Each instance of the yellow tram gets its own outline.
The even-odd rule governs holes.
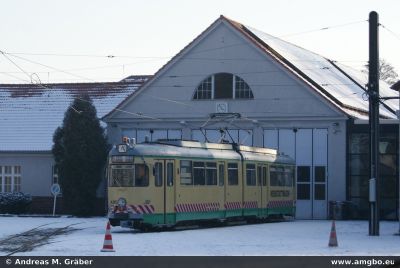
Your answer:
[[[109,153],[108,166],[108,182],[109,218],[111,225],[143,229],[154,227],[169,227],[187,223],[210,221],[224,222],[238,219],[251,220],[281,217],[285,215],[294,216],[296,196],[294,182],[295,174],[294,161],[290,158],[271,149],[243,146],[232,144],[202,143],[195,141],[171,140],[161,140],[137,144],[125,138],[125,142],[114,147]]]

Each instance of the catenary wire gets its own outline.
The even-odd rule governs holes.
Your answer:
[[[393,36],[399,40],[400,40],[400,35],[391,30],[386,26],[382,24],[379,25]]]
[[[146,118],[154,120],[162,120],[151,116],[149,116],[145,115],[141,113],[136,113],[124,110],[117,108],[113,109],[120,112],[126,113],[140,117]],[[24,69],[14,62],[13,63],[17,68],[21,70],[25,73],[30,77],[29,75]],[[52,90],[52,88],[47,87],[40,83],[41,84],[34,84],[37,85],[44,89]],[[90,102],[86,100],[79,97],[75,97],[81,101]],[[73,106],[71,106],[74,111],[78,113],[81,113],[81,111],[77,111]],[[5,55],[5,53],[1,51],[2,52],[1,54],[7,58]],[[54,68],[49,66],[48,66],[48,68]],[[32,79],[31,81],[31,85],[35,83],[32,83]],[[105,85],[110,86],[104,83],[102,83]],[[39,64],[41,63],[36,63]],[[24,81],[26,81],[25,79]]]
[[[77,54],[55,53],[41,53],[19,52],[12,52],[9,54],[20,55],[48,56],[72,57],[83,57],[106,58],[110,59],[117,58],[124,58],[147,59],[166,59],[174,57],[172,56],[143,56],[121,55],[117,55],[109,54],[105,55],[95,54]],[[354,21],[341,24],[327,26],[319,28],[298,32],[280,35],[276,37],[271,37],[271,39],[282,38],[286,37],[291,36],[306,34],[313,32],[323,31],[336,28],[348,26],[369,21],[367,20],[357,20],[359,21]],[[231,45],[212,48],[205,49],[196,51],[193,53],[199,53],[211,51],[237,46],[246,45],[243,41],[242,43],[231,44]]]

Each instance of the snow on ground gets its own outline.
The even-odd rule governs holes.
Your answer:
[[[34,251],[15,254],[21,256],[113,256],[168,256],[172,255],[183,256],[243,256],[280,255],[389,255],[396,256],[400,255],[400,236],[396,236],[399,227],[397,222],[381,222],[380,231],[380,236],[373,237],[368,235],[368,221],[336,221],[336,228],[339,246],[335,248],[328,247],[329,235],[331,227],[331,221],[320,220],[308,221],[297,220],[290,222],[270,223],[190,230],[145,233],[141,233],[128,229],[117,227],[112,227],[112,236],[115,252],[99,252],[103,245],[106,224],[107,218],[72,218],[0,217],[0,241],[9,235],[19,233],[44,224],[50,227],[60,227],[78,223],[75,227],[83,229],[63,236],[55,236],[54,242],[35,249]],[[6,255],[4,251],[0,255]]]

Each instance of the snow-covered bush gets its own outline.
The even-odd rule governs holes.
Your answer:
[[[15,192],[11,193],[0,193],[0,213],[3,213],[18,214],[26,212],[30,205],[32,201],[32,198],[29,194],[25,194],[21,192]]]

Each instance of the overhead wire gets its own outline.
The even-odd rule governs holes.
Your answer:
[[[71,76],[77,77],[83,79],[90,80],[96,82],[95,80],[84,77],[80,75],[77,75],[73,73],[56,68],[45,64],[22,57],[12,54],[7,53],[7,54],[24,61],[38,65],[43,66],[43,67],[67,74]],[[6,52],[3,52],[3,56],[5,53]]]
[[[249,86],[253,87],[260,86],[281,86],[286,87],[299,86],[296,84],[252,84]],[[46,67],[49,68],[72,75],[76,76],[76,75],[66,71],[47,65],[33,61],[28,60],[29,61],[33,63],[41,65]],[[197,85],[156,85],[153,87],[195,87],[199,85]],[[354,85],[350,83],[323,83],[322,86],[326,86],[345,85]],[[177,103],[177,102],[178,101],[165,98],[163,98],[156,96],[149,96],[155,98]],[[245,72],[242,74],[246,73],[248,74],[251,73],[258,73],[273,72],[277,72],[277,70],[266,70],[268,71],[254,72]],[[175,75],[169,76],[172,78],[182,77],[189,76],[193,76],[197,74],[191,74],[189,75]],[[87,78],[88,77],[78,76],[82,79],[94,81],[93,79]],[[21,70],[30,77],[30,75],[20,67],[17,65],[20,70]],[[27,60],[27,59],[17,56],[19,58],[25,60]],[[326,68],[322,68],[320,69],[324,69]],[[109,86],[108,83],[107,86]]]
[[[264,59],[256,58],[245,58],[247,57],[241,58],[234,58],[228,57],[224,58],[212,57],[186,57],[179,59],[182,60],[187,60],[210,61],[246,61],[255,62],[264,61]],[[94,68],[94,69],[99,68],[115,67],[119,67],[123,65],[127,66],[132,65],[139,63],[144,63],[142,62],[134,62],[130,63],[127,63],[115,65],[105,65],[92,67],[88,67],[71,69],[72,70],[84,70]],[[326,62],[326,60],[322,59],[321,60],[309,59],[291,59],[291,61],[300,62]],[[30,60],[26,58],[18,56],[18,55],[13,53],[3,52],[11,56],[22,59],[29,62],[36,63],[32,60]],[[347,60],[347,62],[367,62],[364,60]],[[51,68],[59,72],[66,72],[55,68]],[[346,59],[341,61],[346,62]],[[45,64],[44,67],[48,67]],[[154,59],[152,60],[148,60],[151,61],[155,60]],[[38,63],[40,64],[38,65],[44,65],[42,64]],[[149,61],[144,61],[144,62],[148,62]]]
[[[400,35],[391,30],[386,26],[382,24],[379,24],[379,26],[380,26],[393,36],[397,39],[400,40]]]
[[[296,35],[313,32],[314,31],[326,30],[330,28],[337,27],[341,27],[352,24],[359,23],[360,21],[356,22],[355,22],[344,24],[328,27],[295,34],[291,34],[283,36],[284,37]],[[45,67],[50,68],[59,72],[65,73],[76,77],[80,77],[81,78],[79,79],[95,81],[93,79],[89,79],[86,77],[80,76],[58,69],[54,68],[50,66],[41,64],[33,61],[27,60],[28,61],[41,65]],[[223,59],[199,58],[189,58],[187,59],[194,60],[219,60],[217,61],[226,60],[250,60],[248,59],[231,59],[227,58]],[[129,112],[119,109],[114,109],[121,112],[125,112],[136,115],[143,116],[142,114]],[[103,66],[99,67],[85,68],[80,68],[81,70],[85,69],[104,68],[110,68],[110,66]],[[173,103],[178,103],[177,101],[164,98],[157,97],[155,98],[162,99],[168,101],[175,102]],[[272,86],[293,86],[291,85],[269,85]],[[95,56],[93,55],[74,55],[77,56],[84,56],[82,57],[89,56]],[[106,57],[110,58],[114,58],[116,56],[109,55]],[[330,85],[342,85],[340,84],[324,84],[325,86]],[[152,119],[159,120],[158,118],[151,117],[147,117]],[[169,58],[167,57],[157,57],[157,59],[164,58]],[[117,65],[118,68],[122,65]],[[154,59],[156,57],[150,57]],[[241,44],[235,44],[238,45],[243,45]],[[220,48],[214,48],[217,49],[222,49]],[[64,55],[67,56],[72,56],[70,55]],[[119,56],[117,57],[121,57],[123,56]],[[308,61],[310,60],[306,60],[304,61]],[[254,85],[252,86],[256,86],[258,85]],[[276,98],[272,100],[276,100]],[[134,57],[137,58],[139,57]],[[145,57],[140,57],[143,58]],[[361,61],[364,62],[366,61]]]
[[[23,79],[15,75],[13,75],[10,73],[1,73],[0,71],[0,74],[11,77],[18,81],[21,81],[27,83],[31,83],[31,81],[29,80]]]
[[[169,59],[174,56],[141,56],[119,55],[114,55],[110,54],[106,55],[88,54],[73,54],[51,53],[36,53],[18,52],[8,53],[8,54],[17,56],[18,55],[50,56],[75,57],[87,57],[104,58],[111,59],[116,58],[120,58],[153,59],[149,61],[164,59]],[[328,26],[320,28],[300,32],[281,35],[277,38],[287,37],[309,33],[313,32],[322,31],[335,28],[347,26],[368,21],[366,20],[360,20],[341,24]],[[92,70],[104,68],[120,68],[124,66],[128,66],[134,64],[143,63],[141,62],[137,62],[133,63],[127,63],[110,66],[99,66],[93,67],[77,68],[69,70],[65,70],[61,71],[57,69],[54,71],[65,73],[69,71],[88,70]],[[224,49],[231,47],[245,45],[245,42],[211,48],[195,51],[191,54],[196,54],[215,50]],[[219,61],[223,60],[228,61],[232,61],[243,60],[249,61],[253,60],[245,58],[243,59],[237,58],[236,59],[230,58],[221,59],[209,58],[194,58],[186,57],[185,60],[203,60]],[[393,34],[395,33],[384,27]],[[295,61],[303,61],[301,60],[292,60]],[[78,77],[77,74],[73,76]],[[311,61],[309,60],[302,60],[305,61]],[[253,59],[257,61],[259,59]],[[366,61],[360,61],[363,62],[368,62]],[[87,79],[79,78],[85,80]]]
[[[192,105],[179,101],[166,98],[162,98],[157,96],[152,96],[148,94],[146,94],[147,96],[161,100],[162,100],[191,107],[192,107]],[[299,86],[296,84],[257,84],[259,85],[253,84],[255,85],[251,85],[252,87],[261,86],[279,86],[284,87]],[[151,118],[149,119],[159,120],[158,118],[150,117],[139,113],[135,113],[118,109],[118,111],[127,113],[142,117]],[[155,87],[195,87],[198,85],[168,85],[164,86],[160,85],[153,86]],[[63,70],[39,63],[32,61],[31,62],[38,64],[63,72],[65,72]],[[323,84],[324,86],[333,85],[353,85],[351,84],[346,84],[342,83],[344,84]],[[272,98],[274,99],[265,99],[263,100],[282,101],[277,98],[276,98]],[[81,77],[85,79],[94,80],[85,77]],[[350,98],[354,96],[350,96],[346,98]],[[71,73],[67,72],[65,73],[67,73],[71,75]],[[18,58],[22,58],[20,57],[18,56]],[[109,86],[108,83],[107,86]],[[284,99],[287,100],[287,98]]]
[[[185,75],[177,74],[173,74],[164,76],[164,77],[171,78],[175,78],[196,77],[206,77],[211,75],[208,73],[195,73],[189,74],[191,73],[187,74],[183,74]],[[237,72],[233,73],[236,75],[257,74],[278,73],[282,71],[278,69],[271,69],[269,70],[257,71]],[[317,66],[319,67],[307,68],[302,68],[302,70],[320,70],[318,69],[325,70],[329,70],[330,68],[331,67],[321,66]],[[0,71],[0,75],[2,73],[23,73],[21,72],[8,72]],[[47,71],[43,71],[41,72],[34,72],[38,74],[42,73],[46,73],[44,74],[50,73]],[[67,72],[75,70],[73,69],[69,69],[67,70],[63,70],[62,72],[67,71]],[[90,78],[83,78],[79,78],[83,80],[87,80]],[[62,71],[55,71],[57,72],[61,72]],[[339,61],[342,62],[346,62],[344,61]],[[363,62],[365,61],[360,61]],[[116,67],[118,66],[113,66]],[[86,68],[89,69],[91,68]],[[89,79],[92,80],[94,79]]]
[[[14,57],[36,64],[43,66],[47,68],[53,69],[70,75],[78,77],[96,82],[95,80],[88,78],[76,75],[51,66],[34,61],[29,60],[21,57],[19,56],[15,56],[14,54]],[[142,114],[143,113],[136,113],[128,111],[123,110],[118,108],[113,109],[120,112],[126,113],[137,116],[155,120],[160,120],[160,119]],[[100,83],[112,88],[113,88],[113,86],[108,84],[102,83]],[[19,69],[24,71],[24,73],[26,73],[23,69],[16,64],[14,63]],[[83,101],[87,101],[85,100],[78,97],[78,99],[80,99]],[[2,52],[3,55],[5,55],[5,52]],[[172,100],[167,100],[170,101],[175,102]],[[163,99],[158,97],[157,97],[159,99]],[[30,75],[28,74],[27,74],[28,76]],[[48,88],[46,89],[51,89],[49,88]]]
[[[5,57],[7,54],[22,60],[35,64],[60,72],[67,74],[71,76],[77,77],[81,79],[99,83],[99,82],[91,78],[86,77],[81,75],[77,75],[73,73],[48,65],[22,57],[7,53],[2,51],[2,53]],[[299,86],[296,84],[250,84],[250,86],[285,86],[283,87]],[[180,84],[176,84],[174,85],[157,85],[154,87],[195,87],[199,85],[190,84],[184,85]],[[323,86],[346,85],[352,85],[352,83],[324,83]],[[277,72],[277,70],[265,70],[267,71],[253,72],[245,72],[242,74],[260,73]],[[192,76],[197,75],[195,74],[191,74],[189,75],[175,75],[169,76],[172,78]],[[19,70],[22,70],[28,77],[32,77],[27,72],[17,65]],[[325,69],[325,67],[320,67],[318,68],[314,68],[317,69]],[[313,67],[309,70],[314,69]],[[12,63],[15,65],[15,62]]]
[[[282,97],[285,99],[282,99],[278,97],[273,97],[275,98],[257,98],[257,100],[261,100],[272,101],[276,102],[277,101],[285,101],[296,100],[309,99],[309,97],[303,98],[299,97],[295,98]],[[184,105],[190,107],[194,107],[194,103],[193,105],[184,102],[156,96],[153,96],[146,94],[147,96],[177,104]],[[161,120],[161,119],[154,117],[145,115],[141,113],[136,113],[117,108],[114,110],[121,112],[137,116],[155,120]],[[357,96],[352,96],[358,94],[356,93],[352,93],[347,96],[342,96],[342,98],[354,98]],[[47,87],[41,84],[37,85],[39,86],[46,89],[52,90],[52,88]],[[104,84],[104,85],[109,86],[108,84]],[[28,80],[22,80],[26,82]],[[84,100],[80,98],[81,100],[85,101],[87,100]],[[204,123],[207,125],[208,122]]]
[[[140,117],[142,117],[154,120],[162,120],[157,118],[145,115],[141,113],[136,113],[128,111],[123,110],[118,108],[113,109],[120,112],[126,113]],[[14,65],[19,69],[23,71],[26,75],[30,76],[24,69],[17,64],[11,60]],[[31,61],[30,62],[44,66],[48,68],[55,69],[57,70],[58,69],[47,65],[45,65],[37,62]],[[52,90],[52,88],[46,87],[41,83],[37,85],[45,89]],[[91,102],[79,97],[74,97],[82,101],[89,102]],[[75,112],[80,113],[83,111],[79,111],[71,105],[72,108]],[[6,53],[2,51],[0,51],[2,55],[6,57],[7,59],[9,58],[5,55]],[[101,83],[99,84],[103,84],[107,86],[111,86],[109,84]],[[66,72],[67,73],[71,75],[73,75],[72,73]],[[31,79],[31,84],[35,84],[32,81]],[[21,58],[22,57],[16,56],[17,58]],[[63,72],[65,71],[59,70]],[[112,84],[111,87],[113,87]]]
[[[67,71],[56,68],[30,60],[17,56],[18,53],[11,53],[9,54],[13,56],[23,60],[49,68],[57,72],[61,72],[85,80],[96,81],[92,79],[71,73]],[[342,27],[366,21],[364,20],[362,21],[358,21],[337,25],[330,26],[312,30],[308,31],[290,34],[281,36],[281,37],[297,35],[317,31],[325,30],[338,27]],[[106,55],[96,55],[72,54],[68,55],[64,54],[58,54],[58,56],[67,56],[90,57],[105,57],[109,58],[122,57],[132,57],[130,56]],[[194,60],[219,60],[217,61],[226,60],[251,60],[253,59],[239,58],[234,59],[232,58],[217,59],[213,58],[189,58],[187,59]],[[259,84],[261,85],[251,85],[254,86],[286,86],[284,87],[292,86],[296,86],[298,85],[270,84],[263,84],[265,85]],[[228,46],[218,47],[219,48],[206,49],[202,51],[198,51],[195,53],[200,53],[206,51],[216,50],[228,47]],[[162,98],[153,96],[153,97],[167,101],[178,103],[178,101],[165,98]],[[136,58],[158,58],[156,59],[165,58],[170,58],[168,57],[133,57]],[[56,56],[57,54],[48,53],[44,54],[37,53],[35,55],[47,55]],[[336,85],[351,85],[349,84],[329,84],[327,83],[323,86]],[[173,87],[189,87],[189,85],[177,85],[173,85]],[[238,44],[233,44],[229,46],[235,46],[243,45],[243,43]],[[18,54],[29,54],[34,55],[35,53],[20,53]],[[302,60],[306,61],[319,62],[313,60]],[[105,68],[108,68],[108,66],[101,66]],[[158,85],[159,88],[163,86]],[[253,60],[258,60],[257,58]],[[302,61],[301,59],[297,61]],[[119,67],[122,65],[118,65]],[[192,87],[194,85],[190,85]],[[170,85],[167,86],[170,87]]]
[[[58,56],[85,57],[108,58],[108,59],[113,58],[123,57],[128,58],[139,58],[160,59],[166,59],[174,57],[172,56],[162,57],[158,57],[150,56],[152,57],[142,56],[113,55],[106,55],[84,54],[68,54],[46,53],[32,53],[14,52],[8,54],[17,56],[18,55],[35,55]],[[283,35],[275,38],[285,37],[304,34],[307,33],[326,30],[341,27],[347,26],[368,21],[366,20],[360,20],[342,24],[334,25],[311,30]],[[259,61],[259,59],[237,58],[221,58],[217,59],[213,58],[205,58],[185,57],[184,60],[194,60],[227,61],[236,61],[240,60],[253,61]],[[200,53],[215,50],[224,49],[230,47],[243,45],[246,43],[239,43],[218,47],[195,51],[192,54]],[[127,64],[121,64],[112,66],[105,66],[91,67],[72,69],[73,71],[80,70],[87,70],[101,68],[108,68],[126,66],[138,63],[129,63]],[[305,61],[316,62],[318,61],[310,60],[292,59],[292,61]],[[62,72],[65,73],[66,71],[55,70],[58,72]],[[368,62],[366,61],[359,61],[362,62]],[[358,62],[357,60],[353,62]],[[270,38],[272,39],[276,37]]]
[[[280,36],[280,38],[295,36],[299,35],[306,34],[319,31],[323,31],[335,28],[338,28],[352,25],[357,24],[364,22],[368,22],[368,20],[357,20],[359,21],[354,21],[341,24],[329,26],[321,27],[323,28],[318,28],[301,32],[293,33]]]
[[[6,53],[1,50],[0,49],[0,54],[1,54],[10,62],[16,67],[20,70],[26,75],[30,78],[31,82],[33,81],[32,78],[32,73],[31,75],[28,73],[22,68],[18,65],[11,59],[10,60],[10,56],[9,58]]]
[[[141,56],[125,55],[103,54],[104,55],[96,54],[77,54],[55,53],[42,53],[20,52],[10,52],[10,54],[19,55],[47,56],[73,57],[87,57],[102,58],[106,58],[110,59],[117,58],[153,59],[164,59],[171,58],[175,55],[165,56]],[[307,34],[308,33],[322,31],[342,27],[348,26],[369,21],[367,20],[358,20],[341,24],[326,26],[319,28],[299,32],[280,35],[276,37],[272,37],[271,39],[280,38],[297,35]],[[231,47],[245,45],[248,43],[243,42],[237,43],[218,47],[199,50],[193,52],[193,54],[212,51],[221,49],[225,49]]]

